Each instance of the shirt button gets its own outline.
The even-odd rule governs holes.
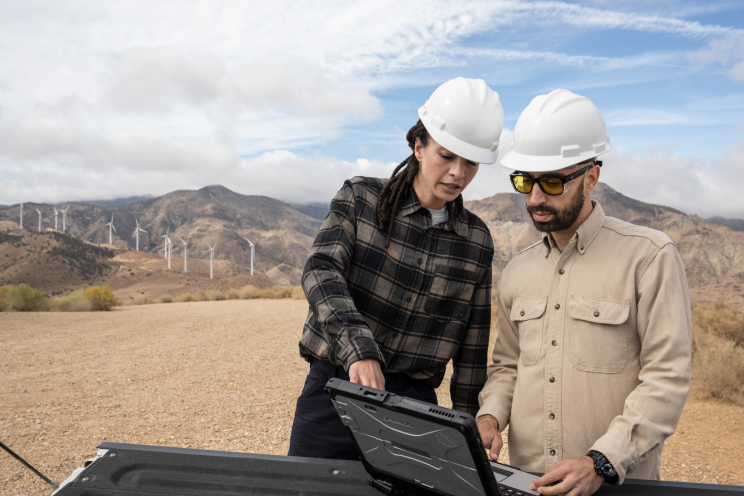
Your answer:
[[[408,296],[406,299],[407,302],[411,302],[412,300],[411,296]]]
[[[422,258],[419,258],[417,261],[417,262],[420,266],[422,263]]]
[[[555,456],[556,454],[556,450],[552,449],[549,452],[550,456]]]
[[[583,247],[582,245],[580,248],[581,251],[584,251],[585,249],[584,245]]]
[[[560,269],[559,272],[560,275],[563,275],[565,273],[564,269]]]
[[[525,314],[524,310],[523,312],[522,310],[520,313],[520,316],[524,316]]]
[[[557,310],[560,309],[560,304],[557,303],[555,306],[556,311]]]
[[[600,315],[599,311],[596,311],[595,309],[594,316],[595,317],[599,317]]]
[[[557,342],[558,341],[554,340],[551,342],[552,346],[557,346]]]
[[[555,377],[551,376],[549,378],[549,382],[554,383],[555,381]]]
[[[553,420],[554,418],[555,420],[555,414],[551,413],[549,415],[549,419]]]

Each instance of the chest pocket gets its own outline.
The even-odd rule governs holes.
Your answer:
[[[446,265],[437,265],[432,280],[424,305],[424,311],[431,316],[442,321],[448,320],[461,321],[469,314],[470,305],[478,275],[476,272]]]
[[[516,323],[518,327],[519,336],[520,356],[519,360],[525,365],[535,365],[539,359],[543,338],[544,316],[547,304],[547,297],[522,297],[514,299],[510,314],[510,320]]]
[[[628,322],[630,307],[630,302],[604,298],[586,297],[574,298],[569,305],[569,314],[571,318],[571,362],[577,369],[590,372],[611,373],[618,373],[623,370],[627,362],[628,332]]]

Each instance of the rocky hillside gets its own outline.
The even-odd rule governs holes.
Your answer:
[[[744,306],[742,291],[744,284],[744,232],[735,231],[725,226],[709,222],[694,215],[687,215],[672,208],[640,202],[624,195],[601,182],[592,194],[592,198],[598,200],[606,214],[633,223],[664,231],[676,243],[685,264],[692,296],[695,301],[707,301],[721,299]],[[540,234],[534,228],[526,211],[523,197],[515,193],[502,193],[483,200],[466,202],[467,207],[482,218],[489,225],[496,247],[494,263],[494,280],[498,280],[504,267],[520,251],[540,239]]]
[[[216,245],[216,259],[229,262],[246,268],[250,268],[250,248],[244,237],[255,243],[255,259],[254,272],[265,276],[279,284],[298,284],[307,253],[322,221],[301,212],[287,203],[267,197],[241,195],[221,186],[209,186],[196,191],[176,191],[157,198],[115,207],[108,207],[86,204],[72,204],[67,215],[67,232],[90,243],[103,244],[109,242],[109,230],[106,225],[114,215],[113,246],[135,250],[135,215],[145,233],[140,233],[140,251],[164,254],[164,235],[170,231],[174,255],[181,256],[184,247],[178,236],[188,243],[188,257],[209,259],[208,245]],[[42,213],[42,228],[54,226],[53,205],[26,203],[24,207],[24,227],[34,232],[38,225],[37,207]],[[0,210],[0,220],[15,221],[17,226],[18,206]],[[62,228],[62,218],[60,214],[57,227]]]

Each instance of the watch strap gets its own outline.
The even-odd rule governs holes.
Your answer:
[[[596,473],[603,478],[606,483],[613,485],[618,483],[619,479],[617,472],[613,466],[605,456],[605,455],[597,451],[591,450],[586,454],[594,460],[594,468]]]

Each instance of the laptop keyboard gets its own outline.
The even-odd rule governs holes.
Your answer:
[[[522,493],[524,492],[509,487],[501,484],[498,484],[499,489],[502,496],[528,496],[527,493]]]

